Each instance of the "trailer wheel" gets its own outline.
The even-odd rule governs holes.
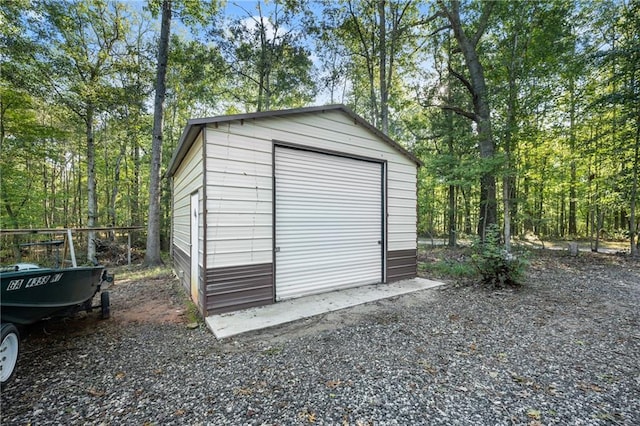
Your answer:
[[[110,301],[109,292],[106,291],[101,293],[101,318],[104,319],[109,319],[110,317]]]
[[[12,378],[15,372],[19,353],[20,339],[18,330],[15,325],[8,323],[1,324],[0,362],[0,382],[2,386]]]

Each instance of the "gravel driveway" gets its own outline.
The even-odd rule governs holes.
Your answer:
[[[490,291],[477,287],[452,285],[370,304],[219,342],[202,326],[188,330],[174,282],[166,277],[118,283],[112,291],[112,320],[98,321],[92,312],[88,318],[44,323],[34,327],[24,343],[17,379],[2,391],[2,424],[163,425],[175,424],[266,425],[318,424],[323,425],[486,425],[582,425],[640,425],[640,263],[613,256],[584,253],[578,258],[565,257],[558,253],[539,252],[532,264],[526,286],[516,290]]]

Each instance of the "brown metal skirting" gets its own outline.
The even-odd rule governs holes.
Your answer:
[[[206,273],[206,297],[207,315],[215,314],[244,309],[250,307],[266,305],[274,303],[273,282],[273,267],[271,263],[253,265],[246,265],[208,269]]]
[[[176,275],[180,276],[178,271],[182,271],[182,278],[180,278],[181,283],[188,291],[190,288],[190,274],[191,270],[190,265],[190,258],[188,254],[178,248],[179,247],[173,246],[173,268]]]
[[[389,251],[387,254],[387,282],[390,282],[417,277],[417,250],[413,249],[409,250],[405,250]]]

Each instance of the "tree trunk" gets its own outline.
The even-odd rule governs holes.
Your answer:
[[[639,111],[636,115],[636,127],[635,142],[634,157],[632,179],[633,179],[632,186],[630,206],[629,228],[630,242],[630,252],[632,257],[638,257],[638,245],[633,242],[636,235],[637,228],[636,223],[636,202],[638,194],[638,170],[640,166],[639,162],[640,140],[640,107],[636,107]]]
[[[115,227],[117,223],[116,212],[116,202],[119,190],[120,178],[120,172],[122,160],[126,153],[126,145],[122,142],[120,149],[119,155],[116,161],[114,169],[113,187],[110,195],[109,212],[108,210],[109,220],[109,225]],[[110,235],[111,242],[115,237],[113,231]]]
[[[471,214],[471,191],[469,187],[466,191],[464,187],[461,187],[462,194],[464,202],[464,232],[467,236],[471,235],[472,231]]]
[[[569,203],[568,232],[571,238],[577,235],[577,197],[576,193],[577,177],[576,159],[572,157],[570,165]],[[574,155],[576,138],[575,121],[575,108],[576,110],[575,90],[573,77],[572,76],[569,83],[570,99],[570,152],[572,156]]]
[[[161,30],[159,44],[156,82],[155,91],[154,113],[152,147],[150,174],[150,189],[146,251],[144,263],[147,266],[155,266],[163,264],[160,254],[160,189],[162,154],[163,110],[166,91],[166,75],[168,60],[171,17],[171,0],[163,0],[162,7]]]
[[[88,214],[87,227],[92,228],[96,226],[97,222],[97,205],[95,159],[95,148],[93,130],[93,119],[94,113],[93,108],[89,105],[86,112],[86,128],[87,150],[87,196]],[[87,235],[87,262],[97,264],[96,251],[96,231],[89,231]]]
[[[486,27],[494,2],[488,2],[484,3],[476,34],[471,38],[467,36],[460,20],[460,2],[456,0],[451,0],[451,10],[448,10],[441,1],[441,7],[447,16],[465,61],[470,77],[467,87],[470,91],[473,99],[474,119],[477,125],[479,151],[481,160],[486,161],[494,158],[495,150],[495,143],[493,139],[490,109],[483,67],[479,59],[477,49],[477,44]],[[496,179],[494,170],[483,171],[480,181],[481,186],[480,193],[479,218],[477,232],[484,242],[487,228],[497,223]]]
[[[131,211],[132,225],[139,226],[142,222],[140,216],[140,192],[139,188],[141,183],[140,174],[141,159],[140,158],[140,147],[137,140],[134,143],[133,151],[134,165],[134,181],[132,187],[132,196]]]
[[[456,186],[450,184],[448,188],[449,203],[448,208],[448,245],[451,247],[455,247],[457,243],[456,232],[456,203],[455,192]]]
[[[3,202],[5,209],[7,213],[13,229],[17,229],[20,228],[17,214],[14,212],[8,199],[3,196]],[[13,249],[15,262],[20,263],[21,259],[20,240],[19,235],[16,234],[12,236],[13,242],[12,247]]]
[[[388,93],[387,78],[386,49],[387,49],[386,34],[385,0],[379,0],[378,3],[379,25],[379,55],[380,67],[379,71],[380,97],[380,119],[382,132],[388,135]]]

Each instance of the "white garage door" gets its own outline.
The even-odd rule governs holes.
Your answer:
[[[382,274],[382,164],[320,153],[281,147],[275,147],[275,208],[276,236],[275,271],[276,299],[280,300],[345,288],[382,282]]]

